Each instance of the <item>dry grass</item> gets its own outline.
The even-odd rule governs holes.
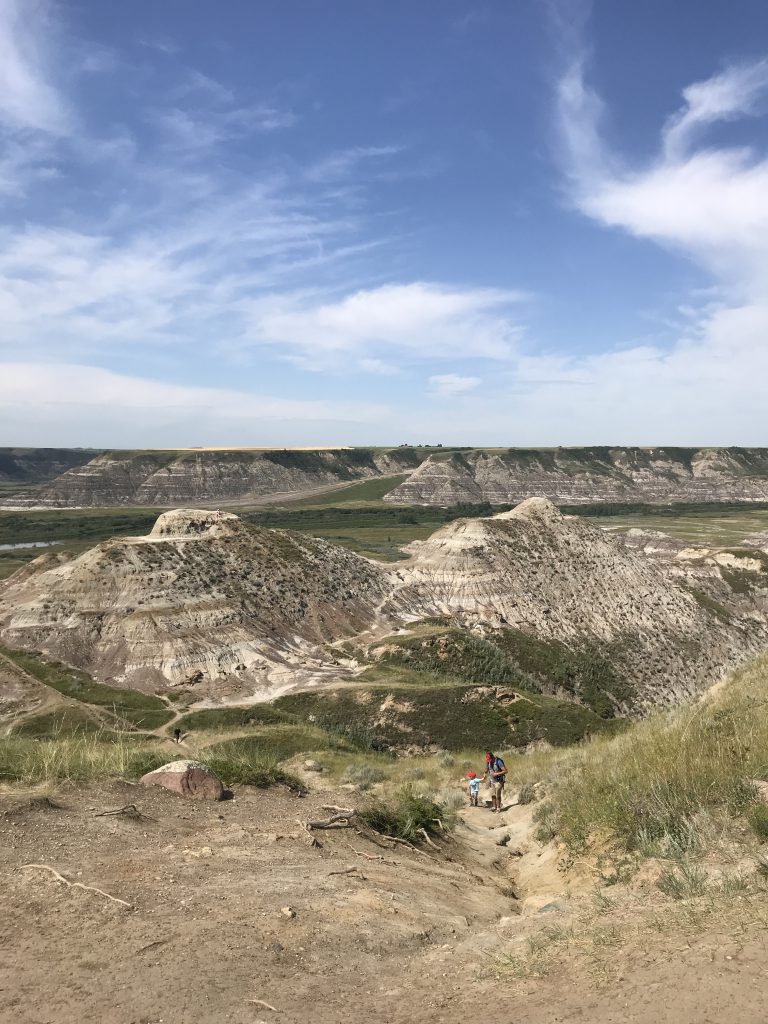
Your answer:
[[[538,766],[548,773],[550,819],[555,832],[573,849],[585,849],[595,837],[614,841],[626,850],[665,856],[687,854],[705,845],[710,833],[724,821],[749,813],[756,803],[756,792],[750,780],[768,779],[768,658],[762,658],[739,672],[717,692],[699,702],[671,713],[655,715],[614,739],[594,741],[559,758],[546,760]]]
[[[56,736],[40,740],[12,736],[0,739],[0,780],[6,782],[45,783],[63,780],[85,780],[110,777],[136,777],[161,765],[171,759],[159,744],[141,743],[129,734],[109,734],[109,740],[96,733],[71,736]]]

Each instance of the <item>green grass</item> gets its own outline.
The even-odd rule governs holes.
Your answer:
[[[96,720],[84,709],[65,707],[53,711],[20,719],[12,728],[13,737],[25,737],[41,739],[57,736],[62,738],[78,736],[99,734],[104,731],[103,725]]]
[[[112,687],[95,681],[87,674],[53,661],[46,660],[38,653],[22,652],[0,645],[0,652],[25,672],[63,695],[77,700],[85,704],[102,708],[134,728],[149,730],[158,728],[173,718],[173,713],[160,698],[135,690]]]
[[[405,786],[387,798],[375,801],[372,805],[360,811],[360,817],[364,824],[382,834],[396,837],[411,842],[419,842],[423,840],[422,830],[433,835],[441,834],[440,821],[448,829],[453,823],[445,806],[428,797],[416,792],[411,786]]]
[[[592,520],[595,525],[612,530],[626,530],[634,527],[649,530],[658,530],[686,541],[694,546],[733,547],[749,534],[768,530],[768,509],[754,506],[725,506],[719,505],[688,510],[689,506],[673,507],[666,509],[640,507],[637,511],[612,514],[609,509],[587,511],[576,506],[569,507],[568,511]]]
[[[188,713],[179,720],[178,725],[182,732],[195,731],[212,731],[230,728],[239,728],[255,725],[298,722],[297,718],[268,704],[259,704],[247,707],[236,707],[216,709],[206,709]]]
[[[324,495],[317,495],[291,501],[287,500],[280,503],[279,507],[288,510],[308,508],[324,508],[345,505],[362,505],[370,507],[372,505],[384,505],[382,498],[408,478],[406,474],[392,476],[372,478],[337,489]]]

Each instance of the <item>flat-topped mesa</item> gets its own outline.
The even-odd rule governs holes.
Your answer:
[[[224,536],[238,531],[244,525],[239,517],[231,513],[216,511],[188,509],[176,509],[160,515],[150,533],[149,537],[193,537],[205,534],[212,536]]]

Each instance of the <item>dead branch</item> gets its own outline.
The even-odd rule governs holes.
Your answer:
[[[280,1010],[265,1001],[260,999],[256,999],[252,998],[245,1001],[262,1007],[273,1012],[281,1012]]]
[[[357,872],[359,869],[355,866],[353,866],[342,870],[330,871],[326,877],[330,877],[336,875],[345,875]]]
[[[434,818],[431,820],[438,824],[439,827],[442,832],[446,832],[445,826],[444,825],[441,819],[438,818]]]
[[[310,846],[314,848],[322,848],[322,843],[314,836],[312,834],[307,824],[297,819],[297,823],[310,839]]]
[[[355,855],[363,858],[369,861],[375,861],[396,866],[398,862],[392,861],[387,861],[382,855],[373,855],[356,849],[349,843],[345,841],[344,845],[352,851]]]
[[[357,815],[355,810],[345,809],[338,813],[332,814],[329,818],[311,821],[306,822],[309,829],[326,829],[334,827],[351,827],[351,823],[350,819]]]
[[[402,845],[423,856],[428,857],[429,855],[424,851],[420,850],[415,846],[406,840],[397,837],[387,836],[379,833],[385,840]]]
[[[135,804],[129,804],[114,810],[108,810],[99,812],[94,815],[95,817],[108,816],[123,815],[135,820],[149,820],[154,821],[158,820],[142,813]]]
[[[353,808],[345,808],[335,805],[322,805],[322,809],[325,810],[335,812],[350,817],[357,815],[357,810]]]
[[[21,866],[25,868],[34,868],[48,871],[61,883],[72,888],[79,888],[89,892],[93,892],[127,908],[132,910],[132,905],[125,901],[109,894],[95,887],[89,886],[79,882],[71,882],[64,877],[52,867],[44,864],[30,863]]]
[[[427,844],[436,851],[441,852],[439,847],[431,840],[428,834],[424,828],[417,829],[423,836]]]

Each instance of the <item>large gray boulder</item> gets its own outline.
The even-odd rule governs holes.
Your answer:
[[[193,760],[177,760],[169,763],[143,776],[140,781],[143,786],[159,786],[184,797],[201,800],[213,800],[218,801],[223,799],[225,790],[223,783],[207,765]]]

